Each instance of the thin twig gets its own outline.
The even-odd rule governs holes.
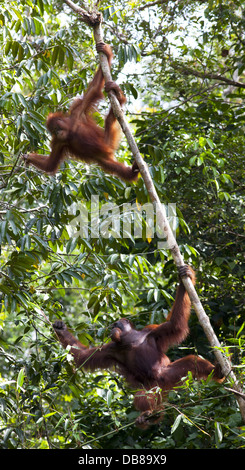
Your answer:
[[[193,69],[189,67],[179,66],[173,66],[174,68],[184,75],[191,75],[204,79],[217,80],[225,83],[231,86],[241,88],[245,88],[245,83],[244,83],[230,79],[224,76],[220,73],[205,72],[201,72],[197,70]]]
[[[11,177],[13,174],[18,162],[20,158],[21,154],[19,154],[16,159],[12,168],[7,178],[6,177],[6,181],[1,185],[0,184],[0,189],[2,189],[6,187],[7,187],[8,182]]]
[[[245,399],[245,394],[238,391],[232,388],[226,387],[224,387],[224,389],[238,395],[243,398],[244,401]]]

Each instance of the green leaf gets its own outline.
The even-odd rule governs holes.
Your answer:
[[[200,138],[199,136],[199,140],[198,143],[199,141],[199,146],[203,148],[205,147],[207,139],[206,141],[206,138],[205,138],[201,136]]]
[[[22,390],[23,390],[22,386],[24,381],[25,375],[25,367],[21,368],[18,374],[16,385],[16,389],[17,391]]]
[[[106,398],[108,408],[109,407],[111,406],[112,399],[113,397],[113,393],[112,390],[108,390]]]
[[[76,237],[72,238],[68,241],[68,242],[66,246],[66,252],[68,253],[72,253],[76,247],[78,241]]]
[[[216,445],[219,446],[219,445],[222,441],[223,440],[223,436],[221,424],[217,421],[215,423],[215,435]]]
[[[55,46],[52,53],[52,57],[51,62],[53,66],[54,66],[57,60],[59,53],[59,48],[60,50],[59,46]]]
[[[180,413],[175,420],[171,428],[171,434],[172,434],[176,431],[180,424],[182,419],[182,415]]]
[[[213,149],[217,146],[215,144],[211,139],[207,138],[206,141],[211,149]]]
[[[59,55],[58,53],[59,65],[62,66],[63,66],[65,57],[65,53],[63,48],[61,47],[59,47]]]

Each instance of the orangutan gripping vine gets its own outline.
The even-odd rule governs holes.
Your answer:
[[[169,347],[181,343],[187,336],[189,331],[188,324],[191,307],[191,302],[183,284],[181,278],[189,275],[194,285],[195,277],[193,270],[188,266],[179,267],[180,281],[176,295],[176,299],[166,322],[159,325],[149,325],[140,330],[135,329],[129,320],[123,318],[112,325],[111,336],[111,342],[99,347],[88,348],[79,342],[68,330],[63,321],[57,321],[52,325],[63,347],[70,345],[75,362],[78,367],[82,367],[86,370],[105,369],[115,367],[118,372],[125,377],[129,384],[137,390],[134,400],[134,404],[137,410],[142,411],[136,423],[142,427],[147,427],[149,423],[149,417],[153,411],[159,411],[161,417],[153,418],[152,424],[162,419],[163,412],[162,400],[172,388],[181,383],[181,379],[190,371],[196,379],[206,379],[212,372],[212,378],[219,382],[223,381],[219,365],[215,366],[208,361],[197,356],[191,355],[171,362],[166,353]]]
[[[83,98],[77,98],[71,106],[67,115],[60,112],[49,114],[46,124],[47,128],[52,135],[51,146],[51,152],[49,156],[32,153],[23,156],[27,164],[31,164],[45,172],[53,174],[57,171],[61,162],[66,158],[71,157],[89,163],[96,163],[105,171],[118,176],[122,179],[129,182],[137,180],[139,171],[135,161],[130,168],[115,159],[114,154],[118,146],[120,137],[120,131],[111,107],[105,121],[105,130],[97,125],[92,116],[93,111],[97,102],[103,98],[102,89],[105,83],[100,65]],[[105,86],[105,92],[114,91],[120,104],[126,103],[126,99],[118,85],[112,81],[108,81]],[[97,51],[106,54],[110,67],[113,55],[109,45],[100,42],[97,46]]]

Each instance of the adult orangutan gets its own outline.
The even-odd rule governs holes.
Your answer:
[[[179,267],[180,280],[174,304],[169,314],[167,321],[159,325],[149,325],[140,330],[135,329],[129,320],[125,318],[119,320],[112,325],[111,334],[111,342],[101,346],[88,348],[79,342],[69,331],[63,321],[55,321],[53,327],[60,341],[65,349],[69,344],[77,366],[87,370],[114,368],[119,372],[136,391],[134,400],[134,404],[137,410],[142,411],[136,423],[142,427],[147,427],[151,413],[159,410],[160,415],[153,419],[154,424],[162,418],[162,400],[170,390],[181,383],[181,379],[191,372],[196,379],[206,379],[211,373],[214,380],[221,382],[223,378],[219,365],[215,366],[207,360],[194,355],[190,355],[171,362],[166,353],[169,347],[181,343],[187,336],[189,331],[188,324],[191,307],[191,302],[183,284],[181,278],[189,275],[194,285],[195,277],[193,270],[188,266]]]

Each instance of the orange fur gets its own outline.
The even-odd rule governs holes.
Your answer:
[[[76,99],[70,108],[68,113],[64,114],[60,112],[50,114],[47,119],[46,125],[52,136],[51,145],[51,152],[49,156],[32,153],[24,156],[26,163],[31,164],[43,171],[53,174],[57,171],[61,162],[65,159],[69,157],[84,161],[89,164],[96,163],[105,171],[114,174],[127,181],[136,181],[138,177],[138,168],[135,162],[131,168],[115,160],[114,153],[119,143],[120,135],[118,124],[111,108],[105,121],[105,130],[97,125],[92,116],[92,112],[95,108],[97,101],[103,98],[102,89],[104,85],[104,80],[101,67],[99,67],[83,98]],[[116,83],[112,82],[107,82],[105,89],[107,91],[114,91],[120,104],[125,103],[126,99],[122,92]],[[109,65],[111,65],[113,55],[110,46],[100,42],[97,46],[97,50],[104,53],[108,59]]]

